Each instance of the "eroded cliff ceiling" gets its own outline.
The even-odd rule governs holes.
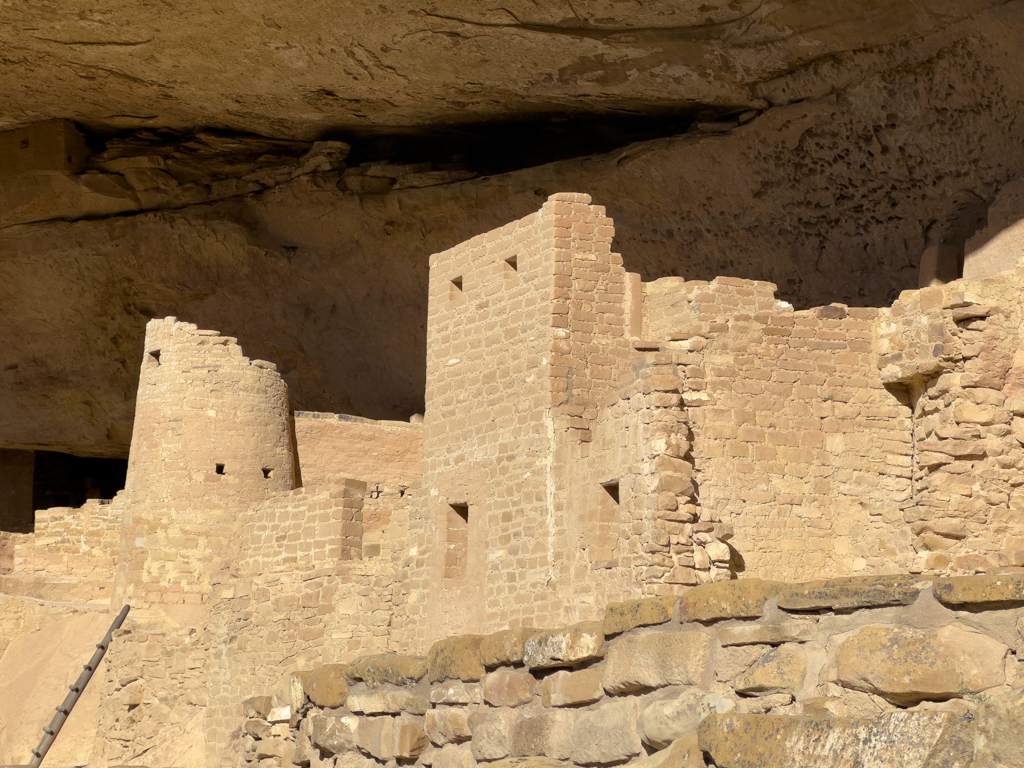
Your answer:
[[[989,0],[729,0],[605,0],[583,3],[514,0],[495,7],[467,2],[220,2],[153,0],[96,3],[8,0],[0,5],[0,130],[32,132],[54,119],[72,120],[86,143],[64,168],[26,167],[0,155],[0,448],[38,448],[101,456],[126,456],[145,321],[170,314],[238,337],[248,354],[278,363],[297,409],[346,412],[376,418],[406,418],[423,404],[427,256],[534,210],[553,191],[588,191],[617,221],[616,249],[646,280],[676,273],[695,280],[727,275],[772,280],[782,298],[802,307],[820,304],[884,305],[917,283],[922,250],[933,244],[963,247],[1001,187],[1024,171],[1024,145],[1019,116],[1024,98],[1024,3]]]

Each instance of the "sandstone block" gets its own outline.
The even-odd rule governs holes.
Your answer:
[[[642,740],[647,744],[657,749],[664,749],[676,740],[696,736],[698,727],[705,717],[713,713],[724,714],[734,711],[736,706],[735,697],[714,693],[707,694],[696,690],[686,691],[674,698],[657,701],[646,707],[639,716],[638,727]]]
[[[347,678],[348,670],[347,665],[335,664],[329,664],[315,669],[307,675],[303,684],[305,693],[312,703],[318,707],[335,708],[343,706],[347,700],[348,690]]]
[[[979,632],[955,624],[936,630],[923,630],[906,627],[872,625],[861,629],[841,641],[835,653],[838,682],[845,687],[877,694],[897,705],[903,706],[925,700],[941,700],[981,691],[1005,683],[1004,662],[1008,650],[1007,646]]]
[[[257,739],[261,739],[268,738],[271,734],[272,726],[267,721],[260,718],[253,718],[245,721],[243,725],[243,731]]]
[[[349,693],[346,705],[353,713],[370,715],[407,713],[421,715],[430,708],[430,704],[425,696],[407,691],[379,691],[356,693]]]
[[[620,633],[638,627],[665,623],[672,620],[674,613],[675,607],[679,600],[678,596],[670,595],[609,604],[606,609],[603,624],[603,629],[606,636]]]
[[[990,405],[984,405],[961,401],[956,404],[953,410],[954,420],[959,424],[978,424],[982,425],[1003,424],[1009,422],[1011,418],[1010,412],[1002,408]]]
[[[355,742],[359,749],[380,760],[403,759],[417,758],[430,744],[422,725],[416,720],[408,716],[392,717],[360,717],[355,734]]]
[[[776,582],[766,581],[758,579],[747,579],[706,584],[693,588],[683,595],[680,611],[680,619],[684,621],[697,621],[706,622],[728,618],[756,618],[762,616],[764,603],[779,592],[782,585]]]
[[[295,738],[295,750],[293,754],[292,761],[294,765],[309,765],[313,756],[314,749],[309,738],[305,733],[299,732]]]
[[[637,706],[634,700],[608,702],[594,710],[585,710],[577,713],[572,735],[571,760],[577,764],[612,763],[627,760],[641,753],[643,748],[637,728]]]
[[[986,699],[975,713],[974,720],[977,731],[977,751],[975,761],[977,768],[997,768],[1021,765],[1024,761],[1024,689],[1016,687]]]
[[[257,759],[276,758],[282,758],[289,746],[287,742],[282,738],[276,737],[268,738],[256,742],[256,748],[255,755]]]
[[[953,605],[997,603],[1024,603],[1024,574],[1018,573],[1006,573],[1008,574],[968,576],[936,579],[933,583],[933,589],[936,597],[942,604]]]
[[[266,719],[272,707],[272,697],[268,696],[258,696],[246,699],[243,703],[243,715],[247,718],[259,718]]]
[[[567,764],[551,758],[539,756],[509,758],[488,763],[488,768],[564,768]]]
[[[771,646],[765,645],[741,645],[739,646],[724,646],[718,649],[714,656],[715,679],[722,682],[729,682],[747,670],[767,652]]]
[[[432,754],[432,768],[474,768],[476,765],[476,761],[468,744],[449,744]]]
[[[498,707],[513,707],[528,703],[533,699],[537,685],[536,679],[528,672],[515,670],[507,668],[502,668],[486,675],[483,680],[483,693],[484,699],[488,704]]]
[[[429,710],[426,714],[425,725],[426,733],[431,742],[439,746],[468,740],[472,735],[469,728],[469,714],[467,709],[463,707],[441,707]]]
[[[510,752],[513,730],[522,715],[518,710],[507,708],[500,708],[474,712],[469,717],[469,726],[472,736],[472,754],[478,760],[495,760],[508,756]]]
[[[795,621],[772,625],[756,623],[724,628],[718,631],[719,639],[722,646],[735,646],[757,644],[777,645],[788,642],[804,642],[814,638],[816,631],[816,624],[812,622],[802,622]]]
[[[480,648],[486,636],[467,635],[449,638],[436,642],[429,650],[427,660],[429,678],[430,682],[439,682],[449,679],[470,682],[480,680],[484,673],[484,666]]]
[[[873,576],[869,577],[846,577],[786,586],[780,590],[778,603],[780,608],[787,610],[802,611],[829,609],[833,610],[894,605],[908,605],[916,600],[921,590],[913,585],[920,580],[912,576]]]
[[[701,682],[710,657],[712,641],[711,635],[700,632],[667,632],[647,631],[623,636],[610,649],[605,664],[602,684],[606,691],[613,694],[662,687],[668,685],[693,685]]]
[[[572,672],[561,670],[544,678],[542,686],[542,701],[544,706],[551,707],[568,706],[587,703],[599,700],[604,694],[603,683],[603,670],[597,667]]]
[[[477,683],[467,683],[460,681],[446,681],[446,682],[432,686],[429,695],[430,703],[439,704],[462,704],[479,703],[483,702],[482,693],[482,686]]]
[[[311,715],[309,719],[311,726],[309,741],[322,751],[334,754],[355,749],[357,743],[356,734],[360,719],[352,716],[335,717],[322,715]]]
[[[806,657],[800,646],[792,645],[783,645],[771,650],[735,681],[735,689],[742,693],[778,693],[786,691],[795,691],[801,687],[806,668]]]
[[[518,664],[523,662],[526,640],[538,630],[521,628],[501,631],[487,636],[481,644],[480,651],[484,665],[490,667]]]
[[[729,714],[708,716],[700,726],[698,736],[700,748],[710,754],[718,768],[791,768],[795,766],[860,766],[864,768],[966,768],[970,765],[972,746],[969,732],[952,713],[926,712],[894,712],[875,719],[772,716]]]
[[[655,753],[629,764],[629,768],[706,768],[706,764],[699,746],[698,735],[694,734],[675,741],[665,748]]]
[[[363,680],[367,685],[374,686],[389,684],[401,686],[413,684],[425,676],[427,669],[426,661],[423,657],[407,656],[401,656],[389,654],[379,654],[361,658],[351,665],[349,672],[350,676]]]
[[[514,756],[545,756],[550,758],[563,759],[569,758],[572,750],[572,735],[577,712],[569,710],[556,710],[524,715],[516,724],[512,736],[511,751]]]
[[[789,693],[776,693],[767,695],[748,698],[739,698],[736,702],[736,707],[735,711],[740,714],[765,714],[777,708],[788,706],[793,702],[794,696]]]
[[[546,631],[535,634],[528,639],[525,644],[524,663],[531,668],[546,668],[572,665],[580,662],[602,657],[604,653],[604,634],[601,622],[581,622],[566,628]]]

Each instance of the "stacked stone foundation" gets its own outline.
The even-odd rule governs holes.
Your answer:
[[[1017,708],[1024,699],[1024,575],[956,577],[854,577],[790,584],[752,579],[699,586],[678,597],[657,597],[609,605],[602,619],[554,629],[511,629],[488,635],[462,635],[437,641],[425,656],[376,655],[296,672],[277,689],[247,700],[239,712],[236,764],[264,768],[279,766],[382,766],[400,764],[454,768],[478,766],[582,766],[636,764],[649,768],[714,765],[723,768],[821,764],[936,766],[1018,765],[1020,756],[1005,752],[1019,726]]]

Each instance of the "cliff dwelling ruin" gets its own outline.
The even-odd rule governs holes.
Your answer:
[[[1024,0],[750,1],[513,2],[494,9],[467,3],[197,3],[42,4],[13,0],[0,8],[0,89],[0,670],[0,764],[52,768],[765,768],[830,765],[983,768],[1024,766],[1024,68]],[[69,685],[80,698],[46,754],[35,750]],[[85,689],[75,679],[99,642],[102,659]]]

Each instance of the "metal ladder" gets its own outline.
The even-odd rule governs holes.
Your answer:
[[[113,632],[121,627],[131,608],[126,604],[115,619],[101,642],[96,646],[96,650],[89,662],[85,665],[82,672],[76,681],[70,688],[68,694],[60,706],[56,707],[56,713],[48,726],[44,727],[44,735],[38,746],[32,752],[33,756],[29,764],[29,768],[38,768],[42,762],[103,658],[112,639]]]

